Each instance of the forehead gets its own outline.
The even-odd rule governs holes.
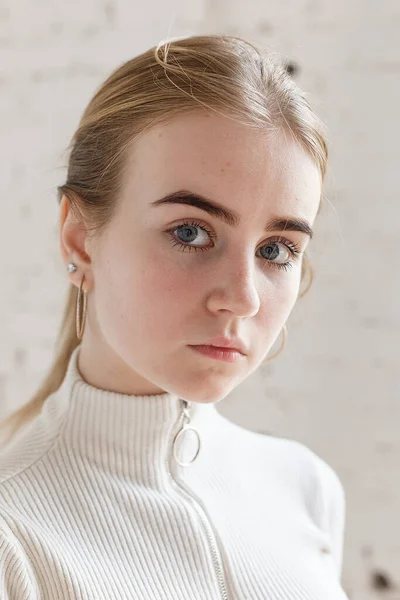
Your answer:
[[[156,126],[142,134],[134,143],[129,160],[127,185],[136,188],[146,184],[147,195],[151,194],[152,198],[180,189],[187,189],[224,202],[242,212],[244,205],[255,210],[267,202],[274,210],[313,220],[318,208],[321,188],[319,171],[314,162],[292,137],[281,132],[272,132],[246,126],[226,117],[201,112],[173,118],[170,122]]]

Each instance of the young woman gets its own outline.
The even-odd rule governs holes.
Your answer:
[[[286,324],[307,273],[305,254],[320,204],[327,157],[323,128],[301,92],[282,67],[241,39],[227,36],[197,36],[159,45],[121,66],[104,82],[87,107],[73,139],[66,183],[59,188],[61,253],[71,284],[55,362],[37,396],[3,425],[10,438],[0,459],[0,597],[4,600],[62,599],[231,600],[338,600],[346,598],[340,582],[344,521],[344,492],[334,470],[300,443],[248,431],[218,414],[215,405],[259,367]]]

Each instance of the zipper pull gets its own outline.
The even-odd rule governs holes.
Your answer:
[[[194,462],[199,453],[201,444],[199,432],[194,427],[190,426],[191,419],[190,410],[192,406],[192,402],[182,399],[180,399],[182,406],[182,425],[175,437],[173,443],[173,455],[177,463],[182,466],[188,466]],[[195,437],[195,451],[193,457],[187,462],[181,461],[178,455],[180,445],[185,443],[189,444],[190,438]],[[184,441],[186,437],[186,442]]]
[[[182,408],[183,414],[183,425],[186,418],[187,424],[189,424],[191,419],[190,410],[192,406],[192,402],[188,401],[184,399],[180,399],[181,401]]]

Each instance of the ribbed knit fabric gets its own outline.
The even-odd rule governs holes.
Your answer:
[[[201,444],[197,458],[188,466],[180,466],[173,457],[172,442],[182,420],[182,401],[175,395],[131,396],[99,390],[83,381],[78,368],[79,346],[73,353],[63,385],[47,399],[40,414],[1,456],[0,463],[0,600],[224,600],[344,600],[346,596],[340,584],[344,519],[344,492],[338,478],[327,464],[300,443],[251,432],[225,419],[212,404],[191,404],[191,425],[199,432]],[[186,460],[195,448],[194,432],[185,434],[178,454]]]

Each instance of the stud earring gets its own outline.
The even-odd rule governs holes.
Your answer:
[[[67,266],[67,270],[69,273],[73,273],[73,272],[77,271],[78,268],[76,264],[74,263],[69,263]]]

